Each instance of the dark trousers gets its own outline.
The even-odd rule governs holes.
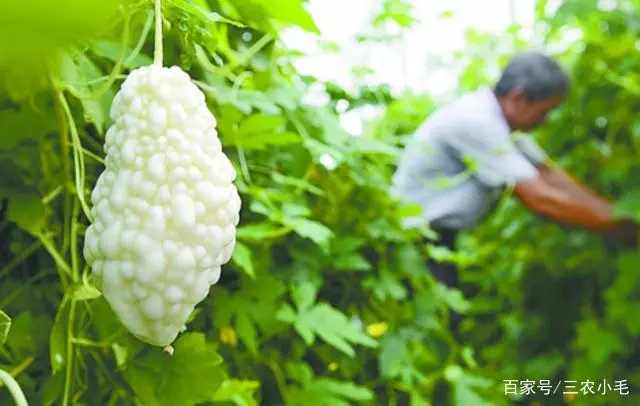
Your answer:
[[[427,266],[435,279],[449,288],[458,288],[459,279],[458,278],[458,270],[455,264],[446,262],[442,263],[429,258],[427,261]],[[456,247],[456,242],[458,231],[450,229],[436,229],[440,236],[439,240],[434,243],[433,241],[427,241],[435,245],[445,247],[453,251]],[[455,338],[459,340],[459,325],[462,315],[449,308],[450,330]]]

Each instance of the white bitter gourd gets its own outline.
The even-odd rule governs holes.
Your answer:
[[[86,231],[83,256],[91,267],[98,287],[125,327],[143,342],[169,349],[197,304],[205,299],[210,289],[220,278],[221,266],[229,261],[234,250],[241,200],[234,183],[236,171],[223,151],[216,129],[216,119],[207,107],[204,94],[180,68],[151,65],[138,68],[130,73],[113,100],[109,116],[114,122],[105,135],[105,168],[98,178],[91,195],[93,222]]]

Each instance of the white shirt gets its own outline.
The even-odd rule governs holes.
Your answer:
[[[427,223],[433,226],[467,230],[482,221],[497,202],[505,186],[532,179],[538,175],[537,164],[546,159],[546,154],[529,134],[514,139],[495,96],[490,88],[486,87],[464,95],[433,113],[418,129],[403,151],[396,172],[393,177],[393,193],[406,203],[417,204],[421,207],[424,215],[405,219],[404,225],[409,227]]]

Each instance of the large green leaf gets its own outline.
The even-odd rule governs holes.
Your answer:
[[[58,71],[52,70],[60,53],[77,44],[78,40],[88,41],[100,36],[105,36],[104,27],[112,23],[120,7],[126,4],[129,0],[105,0],[101,1],[59,0],[54,3],[38,0],[26,0],[20,3],[12,2],[0,2],[0,37],[5,39],[0,45],[0,90],[6,90],[15,98],[26,98],[41,90],[49,90],[49,75]]]
[[[615,202],[614,207],[614,213],[619,217],[624,217],[633,219],[640,222],[640,189],[634,189],[623,198]]]
[[[36,195],[26,196],[28,195],[16,195],[11,197],[9,204],[9,209],[7,215],[8,219],[16,223],[21,228],[33,235],[35,235],[42,231],[43,226],[45,225],[47,212],[46,211],[46,207],[41,198]]]
[[[318,222],[304,218],[298,217],[285,217],[283,221],[284,224],[294,229],[294,231],[303,237],[308,238],[320,246],[327,252],[329,248],[329,242],[334,234],[332,230],[324,225]]]
[[[105,88],[105,84],[98,80],[104,76],[94,62],[83,53],[76,53],[74,54],[64,54],[61,78],[67,88],[71,89],[79,96],[84,110],[86,121],[94,124],[100,133],[103,133],[106,129],[108,113],[114,93],[110,88]]]
[[[255,279],[255,273],[252,259],[252,255],[251,250],[247,245],[237,242],[235,248],[232,258],[233,262],[237,265],[249,276]]]
[[[137,397],[146,405],[155,406],[185,404],[195,404],[214,400],[225,379],[221,356],[217,353],[215,345],[206,341],[204,334],[198,333],[188,333],[181,336],[174,345],[174,353],[171,357],[159,348],[151,348],[127,363],[124,373],[127,380],[132,386]]]
[[[320,33],[318,28],[309,12],[304,8],[305,2],[304,0],[275,0],[262,2],[262,4],[271,15],[280,21],[287,23],[294,24],[304,29],[313,33]]]
[[[259,404],[254,395],[261,385],[259,381],[225,380],[212,400],[215,402],[231,402],[238,406],[258,406]]]
[[[240,27],[244,27],[244,24],[238,21],[232,20],[223,16],[216,12],[211,11],[206,1],[202,0],[187,1],[183,0],[170,0],[182,10],[198,18],[205,23],[209,24],[222,23],[228,23]]]
[[[319,406],[347,406],[355,402],[363,402],[370,401],[374,398],[373,393],[370,389],[355,384],[351,382],[341,381],[325,378],[318,378],[320,379],[311,380],[301,389],[295,389],[291,391],[290,396],[291,403],[294,405],[308,405],[309,399],[313,399],[313,403]]]
[[[24,140],[38,140],[56,128],[56,124],[55,119],[51,111],[38,106],[25,103],[14,109],[8,109],[0,110],[0,151],[7,151],[11,150],[19,143]]]
[[[301,309],[298,314],[294,309],[287,305],[283,306],[279,311],[277,316],[281,321],[292,324],[296,330],[309,346],[314,343],[316,335],[329,344],[351,357],[355,357],[355,350],[350,343],[363,345],[367,347],[376,348],[378,345],[377,341],[373,339],[356,327],[343,313],[326,303],[319,303],[312,307],[307,309]]]

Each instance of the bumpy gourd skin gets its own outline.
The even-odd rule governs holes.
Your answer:
[[[91,195],[93,224],[88,227],[85,237],[84,257],[91,266],[98,287],[123,324],[140,340],[156,346],[168,346],[174,341],[196,305],[208,295],[211,286],[219,280],[222,265],[229,261],[234,249],[241,201],[234,183],[236,175],[234,168],[222,149],[216,130],[216,120],[207,107],[204,96],[187,74],[177,67],[166,68],[152,65],[139,68],[129,74],[113,101],[110,113],[113,123],[105,137],[105,170],[99,177]]]

